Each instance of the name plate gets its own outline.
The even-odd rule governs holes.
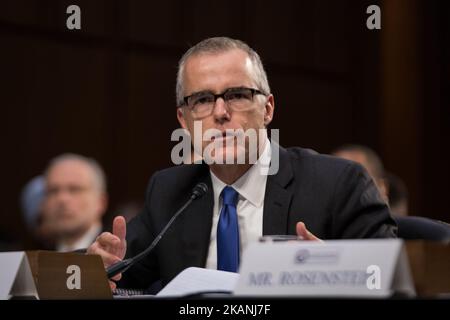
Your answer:
[[[47,251],[30,251],[28,252],[12,252],[0,253],[0,264],[2,267],[2,272],[0,272],[0,299],[10,299],[16,297],[23,297],[39,299],[111,299],[112,295],[104,267],[100,256],[71,253],[62,253]]]
[[[409,296],[414,296],[415,292],[402,239],[371,239],[369,240],[340,240],[326,241],[322,243],[305,241],[297,241],[254,243],[248,246],[243,254],[240,275],[234,294],[238,296],[297,296],[320,297],[388,297],[398,293]]]

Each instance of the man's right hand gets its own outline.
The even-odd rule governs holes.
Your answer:
[[[122,260],[125,256],[126,250],[126,222],[123,216],[117,216],[113,222],[113,233],[105,232],[98,236],[95,242],[88,248],[87,253],[100,255],[106,268],[115,263]],[[119,274],[112,279],[116,281],[121,279],[121,274]],[[115,289],[116,285],[114,282],[110,281],[111,289]]]

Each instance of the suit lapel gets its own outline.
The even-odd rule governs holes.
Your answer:
[[[205,267],[209,246],[212,223],[213,208],[214,202],[211,178],[209,172],[209,167],[203,163],[197,176],[198,180],[193,182],[192,188],[196,183],[203,182],[208,186],[208,192],[201,198],[194,201],[183,215],[183,233],[182,237],[185,260],[190,265],[194,266]],[[265,194],[263,218],[263,235],[286,234],[288,229],[288,222],[289,210],[293,194],[287,187],[293,176],[293,172],[287,151],[283,148],[279,146],[279,170],[277,174],[268,176]]]
[[[210,235],[212,226],[213,204],[214,204],[212,184],[208,168],[206,165],[202,165],[201,172],[198,176],[198,181],[194,181],[192,187],[201,182],[205,183],[208,187],[207,193],[202,197],[196,200],[194,200],[184,214],[182,235],[185,259],[190,265],[195,266],[204,267],[206,262],[210,239]]]
[[[289,210],[293,194],[292,191],[288,190],[287,186],[293,177],[293,172],[287,151],[278,145],[279,151],[279,170],[277,174],[268,176],[266,187],[263,214],[263,235],[287,234],[288,228],[288,222]]]

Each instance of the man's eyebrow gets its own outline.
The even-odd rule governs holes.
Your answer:
[[[234,90],[246,89],[248,87],[242,86],[238,86],[234,87],[231,87],[226,89],[225,91]]]
[[[207,93],[216,94],[215,92],[211,90],[204,90],[200,91],[194,92],[187,96],[199,95],[197,94],[203,94]],[[227,88],[221,92],[217,93],[218,94],[220,94],[230,90],[236,90],[246,88],[245,86],[234,86],[236,87],[231,87]]]
[[[196,95],[209,93],[213,94],[215,93],[211,90],[204,90],[200,91],[194,92],[187,96],[191,96]]]

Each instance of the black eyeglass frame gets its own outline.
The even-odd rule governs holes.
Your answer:
[[[267,94],[260,90],[255,88],[241,87],[231,87],[233,88],[228,88],[224,91],[222,93],[216,94],[213,93],[209,91],[196,92],[191,95],[183,97],[183,104],[179,105],[178,108],[188,106],[186,107],[191,107],[193,106],[189,106],[188,100],[194,96],[201,94],[207,93],[212,95],[214,98],[214,104],[215,104],[218,98],[222,98],[225,102],[225,95],[231,92],[229,91],[243,89],[250,90],[252,99],[253,99],[256,94],[260,94],[266,96],[267,96]]]

